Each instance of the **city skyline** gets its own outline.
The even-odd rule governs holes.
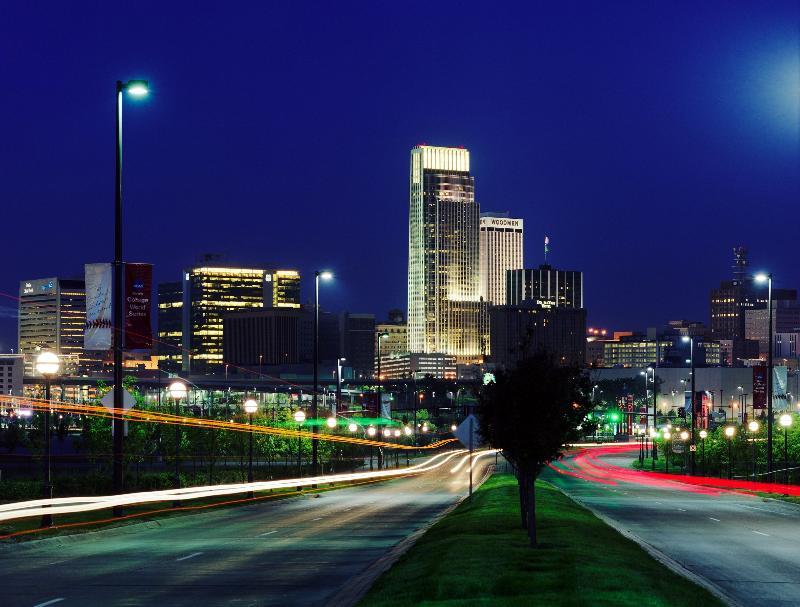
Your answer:
[[[387,41],[360,32],[358,10],[341,26],[354,43],[325,56],[335,39],[322,19],[310,18],[306,46],[282,50],[286,34],[276,30],[267,42],[256,34],[256,24],[293,18],[293,9],[244,9],[252,17],[239,36],[259,52],[241,56],[242,46],[207,52],[196,41],[215,17],[200,7],[196,21],[167,38],[160,29],[140,45],[141,9],[105,8],[91,14],[13,6],[5,23],[37,24],[43,33],[36,47],[15,30],[4,32],[2,46],[19,60],[9,66],[9,76],[21,85],[9,108],[16,118],[8,126],[1,161],[0,199],[11,202],[11,219],[29,220],[29,209],[38,208],[58,230],[39,227],[59,254],[31,244],[31,227],[5,232],[6,249],[21,252],[0,270],[0,314],[0,350],[13,348],[16,331],[16,284],[25,277],[79,277],[84,263],[111,260],[113,170],[107,150],[113,137],[112,85],[116,78],[147,76],[154,89],[150,99],[126,105],[126,259],[154,263],[155,283],[174,280],[204,252],[224,252],[233,264],[296,267],[304,275],[303,300],[309,301],[312,270],[329,266],[338,275],[321,300],[325,309],[370,312],[381,318],[390,308],[406,308],[407,150],[418,142],[470,148],[477,171],[476,199],[486,210],[509,211],[526,222],[526,264],[534,267],[542,261],[541,241],[546,233],[553,243],[547,260],[555,266],[580,268],[585,274],[590,325],[631,330],[681,317],[708,322],[708,291],[730,275],[730,248],[741,243],[750,249],[752,270],[772,270],[777,288],[800,284],[792,238],[775,238],[776,217],[790,217],[799,192],[797,135],[796,96],[784,77],[798,66],[791,24],[797,22],[797,8],[788,4],[763,15],[722,14],[712,5],[691,9],[692,23],[680,23],[681,8],[659,9],[675,19],[642,18],[637,8],[598,10],[589,21],[621,34],[611,43],[597,26],[587,30],[564,8],[522,12],[517,22],[485,20],[481,45],[467,51],[410,44],[402,58],[391,51],[399,41],[388,23],[375,26]],[[440,105],[416,102],[405,89],[404,66],[426,57],[432,70],[453,63],[456,54],[472,68],[475,93]],[[311,107],[307,73],[327,84],[332,60],[351,91]],[[266,52],[285,62],[274,76],[287,84],[276,97],[272,82],[243,77]],[[29,75],[48,72],[55,97],[59,126],[40,118],[50,109]],[[369,75],[367,92],[357,89],[365,48],[383,68]],[[120,39],[116,61],[102,61],[88,72],[97,48],[110,48]],[[176,48],[198,53],[167,68],[158,57],[176,55]],[[523,76],[510,84],[495,75],[498,64]],[[341,120],[359,117],[373,127],[340,129]],[[113,39],[99,26],[111,19],[122,24]],[[481,14],[456,15],[468,32]],[[453,15],[437,7],[425,28]],[[180,15],[172,9],[163,12],[164,24],[178,23]],[[585,86],[593,90],[593,104],[578,103]],[[62,54],[63,31],[70,31],[71,54]],[[638,74],[630,83],[617,80],[620,70]],[[503,107],[494,100],[493,86],[503,87]],[[363,289],[364,276],[374,276],[377,288]],[[264,115],[260,123],[227,116]],[[505,28],[527,33],[513,43]],[[215,236],[201,246],[193,236],[211,233]],[[347,145],[368,153],[337,154]],[[37,156],[36,142],[47,142],[45,154]],[[714,38],[699,35],[713,24]],[[699,261],[691,242],[704,250]],[[185,238],[171,234],[177,224]],[[409,18],[396,12],[393,23]],[[205,116],[204,129],[193,128]]]

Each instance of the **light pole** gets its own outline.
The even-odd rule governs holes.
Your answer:
[[[346,358],[340,356],[337,360],[337,379],[336,396],[335,409],[334,414],[337,414],[341,406],[341,398],[342,376],[342,363],[346,361]]]
[[[788,429],[792,422],[792,417],[790,413],[785,413],[780,416],[779,421],[780,425],[784,428],[784,477],[784,483],[788,485]]]
[[[374,450],[374,446],[370,445],[370,470],[372,471],[374,468],[373,462]],[[370,426],[367,431],[368,436],[373,439],[376,434],[376,430],[374,426]]]
[[[44,351],[37,356],[35,364],[36,371],[43,376],[45,384],[45,398],[47,402],[44,413],[44,442],[45,446],[44,479],[42,490],[44,499],[52,499],[53,495],[51,468],[51,430],[50,423],[51,391],[51,380],[58,373],[60,366],[60,359],[54,352]],[[43,514],[40,527],[45,528],[53,526],[52,514]]]
[[[756,481],[757,473],[757,463],[756,456],[757,458],[756,441],[755,436],[759,428],[759,423],[754,420],[748,423],[748,429],[750,433],[750,439],[752,443],[753,472],[753,481]]]
[[[657,446],[656,439],[658,435],[658,430],[654,427],[650,429],[650,435],[652,447],[651,456],[651,470],[655,472],[655,468],[657,457]]]
[[[301,410],[297,410],[293,415],[293,419],[298,425],[298,452],[297,457],[298,473],[298,477],[302,479],[302,438],[300,434],[301,429],[306,417],[305,413]]]
[[[708,434],[706,430],[702,429],[699,434],[701,441],[701,465],[702,475],[706,477],[705,460],[705,440]]]
[[[689,432],[688,432],[684,430],[680,432],[680,437],[683,442],[684,450],[683,466],[684,470],[684,474],[685,474],[686,464],[686,452],[685,447],[686,441],[689,437]]]
[[[668,475],[669,471],[669,461],[671,453],[671,449],[668,449],[669,442],[671,438],[671,433],[668,429],[663,432],[663,436],[665,443],[664,442],[665,460],[665,471]]]
[[[377,343],[377,371],[376,375],[377,385],[377,402],[378,414],[380,417],[382,410],[382,387],[381,380],[382,382],[381,371],[381,341],[389,337],[389,332],[383,332],[378,334]]]
[[[728,480],[732,479],[732,441],[736,431],[735,426],[727,426],[724,431],[725,435],[728,440]]]
[[[253,414],[257,412],[258,406],[257,402],[253,398],[248,398],[243,405],[244,411],[248,414],[249,422],[249,453],[248,476],[248,483],[253,483]],[[252,498],[254,494],[251,488],[247,494],[247,498]]]
[[[114,359],[114,378],[113,397],[115,409],[123,410],[123,374],[122,363],[123,341],[123,296],[122,213],[122,119],[123,91],[135,97],[145,97],[149,91],[148,81],[142,80],[129,80],[128,82],[116,81],[116,154],[115,163],[116,167],[115,178],[115,240],[113,302],[113,325],[112,332]],[[116,495],[123,492],[123,456],[124,420],[118,416],[113,419],[113,488]],[[114,516],[122,516],[122,506],[114,506],[113,511]]]
[[[691,385],[690,404],[691,402],[691,441],[690,445],[691,453],[690,457],[691,469],[691,474],[695,476],[696,470],[696,460],[694,448],[696,448],[697,414],[695,399],[695,364],[693,352],[694,341],[694,337],[686,335],[681,340],[690,344]]]
[[[176,417],[180,416],[179,401],[187,396],[187,387],[182,381],[176,381],[169,385],[168,391],[174,400],[175,412]],[[180,451],[181,429],[177,419],[176,418],[175,429],[175,465],[174,488],[179,490],[181,485],[180,480]],[[172,506],[177,507],[181,504],[176,500]]]
[[[313,369],[313,380],[314,384],[312,398],[312,418],[316,421],[318,414],[318,378],[319,356],[319,289],[320,279],[327,281],[333,278],[332,272],[316,270],[315,273],[315,298],[313,328],[313,356],[314,360]],[[318,455],[318,439],[312,436],[312,476],[317,475]]]
[[[761,283],[766,281],[768,284],[768,333],[767,376],[767,471],[769,482],[773,481],[773,472],[774,468],[773,461],[772,445],[773,441],[773,396],[772,392],[773,376],[773,321],[772,298],[772,285],[773,277],[772,273],[760,273],[755,276],[755,280]]]

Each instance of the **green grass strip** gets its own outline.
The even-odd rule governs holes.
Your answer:
[[[479,488],[471,502],[466,501],[434,526],[379,580],[360,603],[360,607],[429,606],[599,606],[717,606],[723,604],[705,590],[665,568],[636,544],[620,535],[588,511],[545,482],[537,482],[537,514],[541,547],[530,549],[526,532],[520,528],[518,492],[515,477],[498,473]]]

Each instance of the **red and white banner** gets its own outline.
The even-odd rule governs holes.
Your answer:
[[[125,350],[145,350],[152,348],[151,318],[152,296],[152,265],[141,263],[125,263],[125,289],[124,306]]]
[[[86,324],[84,334],[84,350],[106,351],[112,347],[112,267],[110,263],[93,263],[85,265]]]

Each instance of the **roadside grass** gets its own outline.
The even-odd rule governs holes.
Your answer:
[[[0,522],[0,545],[35,540],[44,538],[78,534],[182,516],[192,515],[205,510],[229,508],[258,504],[266,501],[308,495],[313,496],[337,489],[380,482],[391,482],[395,478],[342,483],[333,486],[321,486],[315,489],[309,488],[298,491],[294,488],[278,489],[271,491],[254,492],[254,498],[246,498],[244,494],[236,494],[214,498],[206,498],[183,501],[179,507],[172,508],[172,500],[124,506],[124,517],[113,518],[111,509],[105,509],[72,514],[54,515],[54,526],[50,528],[39,528],[40,516]]]
[[[650,607],[717,606],[724,604],[710,593],[664,567],[633,542],[625,538],[547,482],[537,481],[537,516],[541,547],[530,549],[526,531],[521,529],[516,478],[508,474],[497,474],[482,485],[473,497],[435,525],[387,572],[380,578],[360,603],[360,607],[389,607],[415,605],[430,607],[483,606],[646,606]]]

